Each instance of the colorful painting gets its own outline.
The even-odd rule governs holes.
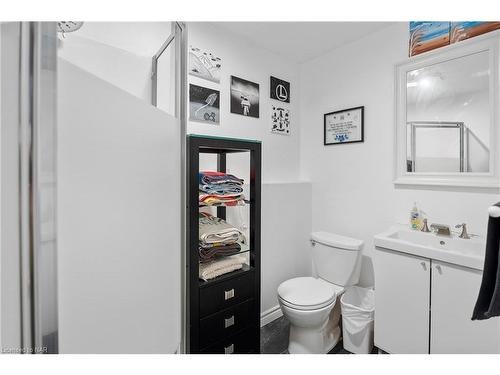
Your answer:
[[[277,134],[290,135],[290,110],[280,105],[279,106],[271,105],[271,121],[272,125],[271,130],[272,133]]]
[[[491,22],[471,21],[466,22],[451,22],[450,39],[450,43],[454,43],[496,30],[500,28],[500,22]]]
[[[410,24],[409,56],[413,56],[444,46],[449,45],[450,41],[450,22],[429,22],[417,21],[419,22],[412,21]]]
[[[189,74],[218,83],[220,82],[220,73],[222,65],[222,59],[209,52],[208,52],[196,47],[190,46],[189,51]]]
[[[189,109],[190,115],[189,117],[190,121],[202,122],[209,124],[219,124],[219,103],[220,93],[219,91],[191,84],[189,86]]]

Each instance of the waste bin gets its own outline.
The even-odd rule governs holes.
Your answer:
[[[350,352],[358,354],[369,354],[373,348],[374,322],[374,315],[375,301],[373,288],[371,289],[354,286],[347,289],[341,298],[341,305],[343,332],[343,343],[344,349]]]

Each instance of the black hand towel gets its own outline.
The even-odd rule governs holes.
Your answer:
[[[499,260],[500,246],[500,218],[489,217],[486,249],[482,280],[478,298],[472,316],[472,320],[482,320],[500,315],[500,264]],[[500,207],[500,202],[495,205]]]

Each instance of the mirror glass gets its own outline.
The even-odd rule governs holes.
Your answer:
[[[490,163],[490,90],[489,51],[484,51],[407,72],[406,77],[406,172],[488,173]]]

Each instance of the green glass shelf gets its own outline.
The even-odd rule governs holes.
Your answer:
[[[255,143],[262,143],[261,141],[252,139],[237,138],[227,137],[213,136],[209,135],[193,134],[189,134],[186,136],[194,138],[204,138],[218,140],[238,141],[250,142]]]

